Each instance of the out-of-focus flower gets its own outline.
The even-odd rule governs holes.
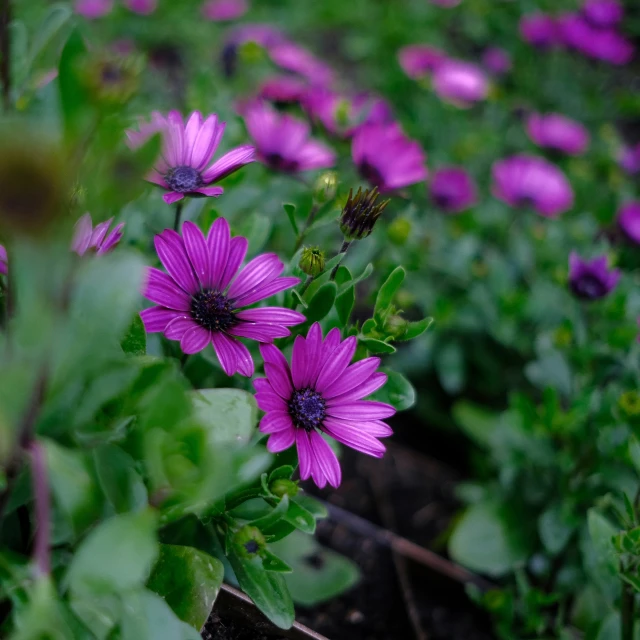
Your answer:
[[[268,48],[269,55],[274,63],[285,70],[296,73],[309,80],[312,84],[329,85],[333,83],[335,78],[334,73],[330,66],[303,47],[291,42],[286,41]]]
[[[398,60],[401,67],[407,76],[413,79],[419,79],[428,76],[440,66],[447,58],[446,54],[442,51],[434,47],[419,44],[406,46],[399,50],[398,55]]]
[[[375,188],[363,191],[360,187],[354,197],[353,193],[353,189],[351,189],[346,203],[342,211],[340,219],[340,228],[346,240],[350,241],[355,240],[360,240],[370,235],[378,219],[391,200],[378,201],[379,196],[378,187],[373,187]]]
[[[475,103],[486,99],[489,91],[489,80],[482,68],[474,64],[461,61],[448,59],[438,66],[433,75],[433,87],[437,95],[443,100],[462,108],[469,108]]]
[[[284,35],[277,29],[270,25],[264,24],[248,24],[237,27],[231,30],[225,42],[222,50],[221,61],[225,74],[229,77],[235,73],[237,62],[239,48],[251,43],[266,50],[279,44],[287,41]]]
[[[582,7],[582,12],[589,22],[595,26],[601,28],[610,28],[615,26],[621,22],[624,12],[624,8],[618,0],[586,0]]]
[[[354,135],[352,143],[352,158],[361,176],[379,189],[381,193],[387,192],[426,180],[428,173],[426,166],[426,155],[418,142],[407,138],[397,123],[381,125],[366,125],[359,128]]]
[[[139,77],[143,69],[143,63],[141,58],[137,56],[124,56],[114,52],[98,52],[90,55],[81,67],[80,79],[93,101],[105,105],[121,104],[129,100],[136,91],[139,83]]]
[[[181,113],[172,110],[167,117],[153,111],[150,123],[140,122],[139,131],[127,131],[129,142],[133,148],[138,148],[158,132],[162,137],[162,157],[156,164],[154,169],[147,179],[169,191],[163,197],[166,203],[170,204],[182,199],[187,194],[198,194],[208,196],[220,196],[223,192],[223,188],[209,186],[215,181],[222,179],[247,164],[254,161],[255,149],[249,145],[242,145],[228,152],[207,168],[213,157],[223,136],[225,124],[218,121],[217,115],[211,114],[203,122],[203,116],[199,111],[193,112],[185,125]]]
[[[209,0],[202,5],[201,13],[206,19],[214,21],[228,21],[235,20],[243,16],[248,11],[248,5],[246,0]]]
[[[578,297],[585,300],[596,300],[604,297],[612,291],[619,281],[621,274],[618,269],[609,269],[606,256],[601,256],[589,261],[579,257],[577,253],[571,252],[569,259],[569,285],[574,294]]]
[[[640,172],[640,143],[635,145],[625,145],[621,150],[619,158],[619,165],[629,174],[635,174]]]
[[[319,275],[324,271],[325,265],[325,253],[318,247],[305,247],[302,252],[299,264],[300,269],[306,274],[315,277]]]
[[[244,558],[252,558],[262,553],[266,548],[266,541],[263,534],[257,527],[249,525],[245,525],[234,534],[232,539],[232,543],[239,555]]]
[[[492,170],[493,182],[492,189],[494,196],[512,206],[518,208],[530,206],[536,210],[540,215],[551,218],[556,217],[571,208],[573,204],[573,190],[565,175],[558,167],[544,159],[539,157],[521,154],[495,162]]]
[[[308,90],[308,83],[304,80],[291,75],[282,75],[269,78],[263,82],[258,91],[258,97],[276,104],[291,104],[300,102],[305,96]]]
[[[533,46],[540,49],[547,49],[557,44],[559,38],[557,25],[553,18],[543,13],[536,13],[523,16],[520,21],[519,26],[520,36],[527,42]]]
[[[640,201],[633,201],[625,204],[619,210],[617,218],[618,224],[627,238],[632,242],[636,244],[640,244]]]
[[[134,12],[143,15],[149,15],[153,13],[157,8],[158,0],[123,0],[124,5],[129,9]]]
[[[556,150],[569,155],[580,155],[587,150],[590,138],[588,131],[582,124],[560,114],[552,113],[546,115],[534,113],[527,116],[526,127],[527,133],[533,142],[539,146]]]
[[[444,167],[435,171],[432,177],[430,185],[431,197],[435,205],[445,213],[453,214],[462,212],[474,205],[477,200],[477,188],[471,176],[461,167]]]
[[[310,137],[310,128],[308,124],[287,114],[281,114],[265,103],[251,103],[244,111],[245,124],[256,145],[258,160],[275,170],[291,173],[332,167],[336,161],[335,153],[324,144]]]
[[[254,366],[248,349],[239,341],[240,337],[266,342],[291,335],[287,327],[304,322],[304,315],[292,310],[278,307],[263,307],[240,310],[300,283],[296,277],[279,277],[285,266],[274,253],[259,255],[240,270],[249,242],[242,236],[231,238],[228,222],[223,218],[218,218],[212,225],[206,238],[193,222],[184,222],[181,236],[173,230],[166,230],[155,238],[155,246],[159,257],[168,274],[154,268],[149,268],[143,294],[158,306],[144,310],[140,314],[147,332],[163,332],[168,339],[179,340],[182,351],[189,354],[199,352],[211,342],[226,375],[232,375],[237,372],[246,377],[253,376]]]
[[[0,244],[0,274],[4,275],[8,275],[8,259],[7,252],[4,246]]]
[[[76,0],[74,7],[76,13],[88,19],[96,19],[102,17],[110,12],[113,8],[113,0]]]
[[[386,448],[378,439],[392,434],[392,430],[383,420],[395,414],[393,406],[379,402],[362,400],[385,384],[387,377],[384,373],[376,372],[380,362],[380,358],[370,357],[350,365],[357,345],[357,338],[350,337],[343,341],[337,328],[331,330],[324,339],[319,323],[313,323],[306,338],[299,336],[295,340],[290,366],[282,353],[274,345],[260,345],[266,377],[254,380],[257,404],[266,414],[260,422],[260,431],[269,435],[267,449],[273,453],[280,452],[296,444],[300,467],[300,478],[305,480],[311,477],[318,487],[323,488],[328,483],[335,488],[341,483],[341,470],[336,456],[321,434],[328,435],[344,445],[375,457],[382,457]]]
[[[115,226],[109,235],[106,235],[113,220],[113,218],[98,224],[94,228],[90,214],[86,213],[76,223],[71,249],[80,256],[83,256],[89,249],[93,249],[97,255],[102,255],[113,249],[119,242],[123,235],[124,222]]]
[[[482,65],[494,75],[503,75],[509,72],[512,68],[512,61],[508,52],[500,47],[489,47],[482,53]]]

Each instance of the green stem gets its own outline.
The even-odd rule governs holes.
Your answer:
[[[9,27],[11,22],[11,5],[10,0],[0,0],[0,81],[2,84],[2,94],[3,108],[5,113],[9,113],[11,106],[11,55]]]
[[[179,232],[179,228],[181,220],[182,211],[184,203],[184,200],[180,200],[176,205],[174,224],[173,228],[175,232]]]
[[[353,242],[345,239],[338,254],[343,254],[340,260],[333,269],[330,276],[330,280],[333,281],[342,262],[346,256],[348,250],[352,243]]]
[[[319,209],[319,206],[314,204],[311,209],[308,216],[304,226],[300,232],[297,239],[294,249],[295,254],[300,248],[309,229],[312,224]]]
[[[621,614],[621,640],[634,640],[635,616],[635,596],[633,588],[626,581],[622,581]],[[620,568],[624,571],[624,567]]]

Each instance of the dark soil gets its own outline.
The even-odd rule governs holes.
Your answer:
[[[229,616],[220,616],[214,611],[207,621],[205,628],[202,633],[203,640],[286,640],[285,636],[264,633],[256,629],[255,626],[250,626],[243,622],[234,620]]]

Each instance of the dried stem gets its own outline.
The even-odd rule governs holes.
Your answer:
[[[49,575],[51,566],[50,557],[50,529],[51,525],[50,508],[50,495],[46,463],[42,446],[35,440],[29,444],[29,451],[31,455],[31,469],[33,481],[35,504],[35,516],[36,526],[34,556],[35,563],[38,575],[43,576]]]

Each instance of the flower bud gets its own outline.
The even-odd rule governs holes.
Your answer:
[[[138,56],[124,56],[110,52],[93,55],[83,65],[80,73],[81,81],[87,89],[93,101],[97,103],[111,105],[123,104],[131,98],[138,88],[139,78],[143,68],[142,59]]]
[[[404,245],[410,235],[412,226],[410,221],[405,218],[396,218],[389,226],[387,230],[387,234],[392,243],[398,245]]]
[[[238,554],[243,557],[247,558],[251,558],[257,555],[265,549],[266,543],[265,539],[262,533],[258,528],[249,525],[245,525],[234,534],[232,542]]]
[[[378,202],[379,193],[376,186],[372,189],[368,189],[363,192],[361,187],[354,197],[353,190],[350,190],[348,199],[343,209],[340,220],[340,227],[342,232],[347,240],[359,240],[365,238],[370,235],[377,220],[391,200],[386,200]]]
[[[315,184],[314,191],[314,198],[319,204],[323,204],[335,198],[337,190],[338,180],[338,174],[334,171],[327,171],[320,175]]]
[[[294,481],[286,479],[276,479],[270,484],[269,489],[273,494],[281,498],[286,495],[289,497],[295,497],[299,491],[298,483]]]
[[[315,277],[319,275],[324,271],[325,265],[325,256],[323,251],[318,247],[305,247],[302,252],[301,258],[299,264],[300,269],[306,274]]]

